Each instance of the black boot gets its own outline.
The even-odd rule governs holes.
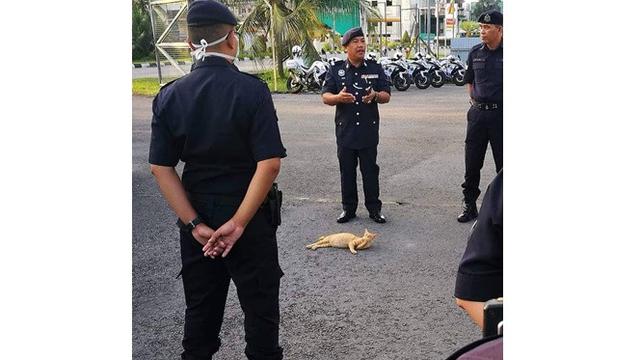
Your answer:
[[[355,218],[356,215],[355,212],[343,211],[342,212],[337,219],[337,222],[340,223],[345,223],[349,221],[354,218]]]
[[[386,223],[386,219],[384,215],[382,215],[380,211],[376,211],[378,212],[370,212],[369,217],[375,221],[377,223]]]
[[[462,223],[466,223],[478,217],[478,213],[475,201],[473,202],[463,202],[463,209],[461,214],[457,217],[457,221]]]

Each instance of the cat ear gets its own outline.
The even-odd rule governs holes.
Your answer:
[[[365,234],[368,234],[369,233],[367,229],[365,227]]]

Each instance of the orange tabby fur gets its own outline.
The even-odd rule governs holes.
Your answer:
[[[356,249],[360,250],[369,248],[377,234],[368,232],[366,228],[362,238],[350,233],[339,233],[323,236],[322,236],[315,242],[306,246],[308,248],[312,250],[325,247],[348,248],[353,254],[357,253]]]

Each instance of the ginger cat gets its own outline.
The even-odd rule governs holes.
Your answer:
[[[369,232],[366,228],[362,238],[350,233],[338,233],[325,236],[322,236],[315,242],[306,246],[308,248],[312,250],[325,247],[346,248],[348,247],[352,254],[356,254],[357,253],[356,249],[360,250],[369,248],[377,234]]]

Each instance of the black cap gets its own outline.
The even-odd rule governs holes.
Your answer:
[[[479,16],[478,22],[484,24],[503,25],[503,14],[500,12],[496,10],[490,10],[483,13]]]
[[[350,41],[355,37],[362,36],[364,37],[364,34],[361,28],[362,27],[355,27],[345,32],[342,38],[342,46],[347,46]]]
[[[218,24],[220,23],[224,24],[237,25],[237,21],[235,17],[228,7],[214,0],[195,0],[190,3],[187,15],[187,22],[188,26],[198,26]]]

